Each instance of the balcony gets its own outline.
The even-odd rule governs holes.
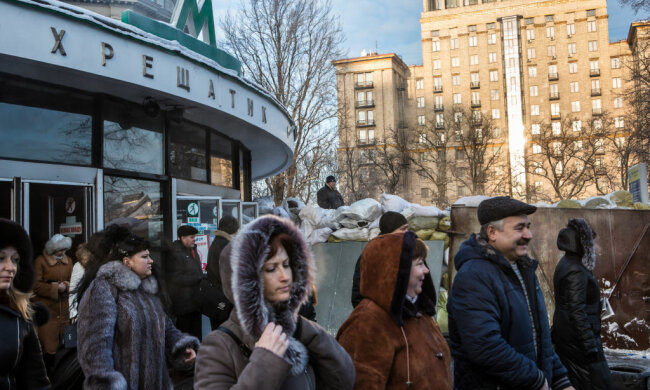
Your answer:
[[[480,82],[478,81],[472,81],[470,84],[470,88],[473,89],[479,89],[480,87]]]
[[[443,88],[442,85],[434,85],[433,92],[436,93],[441,93],[443,92]]]
[[[434,107],[434,111],[438,112],[440,111],[444,111],[444,105],[442,104],[435,104]]]
[[[597,108],[592,108],[592,115],[595,116],[601,116],[603,113],[601,108],[599,107]]]
[[[367,138],[359,138],[357,141],[357,146],[372,145],[376,145],[376,141],[377,142],[375,138],[365,139]]]
[[[472,100],[471,103],[471,108],[479,108],[481,107],[481,103],[480,101]]]
[[[548,80],[551,81],[555,81],[559,79],[558,73],[549,73],[548,76]]]
[[[601,96],[601,89],[599,88],[592,88],[591,91],[591,95],[592,97],[597,96]]]
[[[373,88],[374,86],[373,81],[367,81],[363,82],[356,82],[355,85],[355,89],[360,89]]]
[[[560,93],[558,92],[551,92],[549,95],[549,100],[559,100],[560,98]]]
[[[444,129],[444,122],[436,122],[435,125],[435,129]]]
[[[556,120],[557,120],[561,119],[561,115],[558,111],[558,113],[551,113],[551,119]]]
[[[364,127],[373,126],[375,125],[375,121],[373,120],[358,120],[356,123],[356,127]]]
[[[598,69],[590,69],[590,77],[596,77],[600,76],[600,70]]]
[[[374,102],[375,101],[371,99],[369,100],[359,100],[355,102],[355,107],[358,108],[373,107],[375,106]]]

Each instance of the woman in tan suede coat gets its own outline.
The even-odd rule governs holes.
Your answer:
[[[232,300],[235,308],[231,313],[230,318],[203,340],[197,356],[194,389],[201,390],[246,389],[257,390],[350,390],[354,382],[354,369],[351,359],[342,347],[321,327],[297,314],[301,304],[306,300],[311,287],[313,264],[309,249],[300,232],[289,220],[266,215],[248,224],[223,251],[219,261],[221,279],[225,295]]]
[[[42,303],[49,309],[50,319],[46,324],[38,328],[38,335],[43,351],[45,361],[48,366],[56,351],[59,341],[63,334],[65,326],[69,324],[69,304],[68,300],[70,280],[74,262],[64,253],[71,248],[71,239],[56,233],[46,244],[43,253],[36,259],[34,264],[36,279],[32,301]]]
[[[361,261],[361,293],[364,298],[339,330],[337,339],[351,356],[357,373],[354,389],[371,389],[452,390],[452,383],[450,369],[450,351],[440,330],[432,316],[435,312],[435,294],[432,281],[425,261],[428,250],[424,242],[418,239],[412,231],[382,235],[372,240],[363,251]]]

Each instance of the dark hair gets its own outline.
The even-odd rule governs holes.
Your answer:
[[[229,234],[233,234],[236,233],[239,228],[239,223],[237,219],[232,216],[226,215],[220,219],[218,225],[218,229],[223,231]]]
[[[100,267],[110,261],[120,260],[124,257],[129,257],[141,251],[150,249],[150,245],[147,240],[134,234],[127,228],[115,224],[108,226],[105,230],[92,235],[87,244],[90,255],[85,270],[84,275],[75,292],[77,304],[81,301],[83,295],[95,278]]]
[[[420,258],[424,259],[425,261],[428,253],[428,248],[422,239],[417,238],[414,243],[413,258],[413,260]]]
[[[276,255],[281,245],[285,250],[289,258],[290,264],[296,257],[296,247],[290,235],[283,233],[276,233],[270,237],[269,242],[270,250],[268,255],[266,261]]]

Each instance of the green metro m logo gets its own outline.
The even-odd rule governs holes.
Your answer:
[[[185,26],[189,30],[189,34],[197,38],[202,32],[202,40],[211,46],[216,47],[216,41],[214,19],[212,4],[212,0],[204,0],[202,5],[199,10],[198,0],[178,0],[175,5],[171,19],[170,24],[182,31],[185,31]],[[192,19],[191,23],[187,24],[190,14]],[[204,29],[207,23],[207,35]]]

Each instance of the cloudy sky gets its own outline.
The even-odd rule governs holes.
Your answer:
[[[422,11],[422,0],[379,1],[375,0],[332,0],[333,10],[340,18],[345,39],[344,48],[347,52],[347,57],[357,57],[365,49],[381,53],[394,52],[400,55],[407,64],[422,64],[419,17]],[[631,22],[648,16],[640,13],[636,15],[629,7],[622,7],[617,0],[607,0],[608,6],[610,41],[616,41],[626,39],[629,28]],[[213,6],[218,19],[229,9],[233,9],[239,5],[240,0],[213,0]]]

